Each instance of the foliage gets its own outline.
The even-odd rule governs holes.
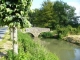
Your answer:
[[[28,13],[31,3],[32,0],[15,0],[17,1],[9,0],[0,0],[0,24],[3,25],[9,25],[10,27],[14,25],[16,26],[20,24],[22,26],[20,27],[24,27],[28,26],[28,20],[27,22],[28,17]]]
[[[71,6],[70,6],[66,3],[62,1],[55,1],[53,6],[54,10],[56,16],[55,19],[57,23],[56,25],[65,26],[69,25],[69,22],[71,22],[73,17],[75,16],[75,12],[74,14],[75,10],[75,8]]]
[[[61,39],[66,36],[69,35],[79,35],[80,33],[80,26],[77,27],[79,28],[75,28],[69,25],[66,27],[61,27],[63,28],[58,27],[56,30],[58,35],[58,38]]]
[[[56,28],[58,38],[61,39],[65,36],[67,35],[67,28],[62,27],[64,28],[60,28],[60,26],[57,26],[57,30]]]
[[[70,22],[70,25],[72,25],[72,27],[75,27],[75,28],[79,26],[79,18],[80,18],[80,16],[75,16],[72,18],[72,21]],[[71,23],[72,22],[72,23]]]
[[[14,60],[59,60],[56,55],[49,52],[43,47],[36,43],[31,39],[29,35],[19,32],[19,36],[18,34],[19,38],[18,41],[19,39],[19,54],[18,55],[14,55],[13,57],[12,51],[8,51],[7,60],[13,60],[14,57]]]
[[[58,1],[52,2],[49,0],[45,1],[42,3],[42,5],[40,9],[35,9],[34,12],[33,12],[28,16],[32,18],[31,20],[30,20],[33,26],[46,27],[48,27],[52,29],[53,31],[53,29],[56,30],[57,33],[55,34],[58,35],[58,38],[63,38],[63,37],[68,35],[69,34],[79,34],[79,29],[77,28],[79,25],[78,20],[79,22],[79,18],[80,16],[76,16],[75,9],[75,7],[73,7],[62,1]],[[44,37],[47,36],[46,32],[45,34],[44,32]]]
[[[80,24],[77,29],[78,33],[79,35],[80,33]]]
[[[45,38],[49,38],[53,37],[53,34],[50,32],[43,32],[41,35],[41,37]]]
[[[30,25],[29,21],[28,21],[28,11],[29,11],[31,5],[31,2],[32,0],[16,0],[16,1],[13,1],[13,0],[0,0],[0,25],[8,25],[9,28],[11,28],[11,40],[13,40],[13,51],[14,51],[14,53],[18,54],[18,47],[17,46],[18,46],[18,43],[17,43],[17,27],[19,26],[19,27],[23,28],[23,27],[29,27]],[[16,42],[14,43],[14,42]],[[17,44],[15,45],[15,44]],[[20,26],[19,25],[20,25]]]
[[[33,26],[46,27],[52,27],[51,24],[51,22],[55,22],[53,20],[53,4],[50,0],[46,0],[48,1],[44,1],[42,4],[42,7],[39,9],[37,9],[33,10],[33,12],[29,14],[30,18],[33,18],[31,19],[30,20]],[[40,22],[41,22],[41,23],[40,24]]]
[[[58,1],[52,2],[50,0],[44,1],[42,4],[41,8],[39,9],[32,10],[34,11],[30,13],[29,16],[31,19],[30,20],[33,26],[46,27],[48,27],[52,29],[56,29],[56,26],[59,25],[61,26],[59,27],[64,27],[70,25],[72,25],[73,24],[72,19],[74,18],[75,14],[75,8],[71,6],[70,6],[66,3],[62,1]],[[41,23],[40,24],[40,22],[41,22]]]

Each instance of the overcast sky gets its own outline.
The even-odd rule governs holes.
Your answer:
[[[80,0],[61,0],[69,4],[70,5],[75,7],[76,9],[76,11],[74,12],[78,13],[76,14],[80,16]],[[32,4],[31,9],[40,8],[42,3],[44,3],[42,2],[47,0],[33,0]],[[53,2],[57,0],[51,0]]]

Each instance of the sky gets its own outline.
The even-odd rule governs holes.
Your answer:
[[[65,2],[71,6],[74,6],[76,8],[75,13],[77,13],[78,16],[80,16],[80,0],[60,0],[64,2]],[[33,0],[32,4],[31,9],[40,8],[42,3],[47,0]],[[53,2],[57,0],[51,0]]]

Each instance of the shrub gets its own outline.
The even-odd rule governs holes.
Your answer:
[[[7,60],[13,60],[14,57],[14,60],[59,60],[57,56],[56,55],[49,52],[43,47],[33,41],[30,37],[31,36],[29,36],[26,34],[19,32],[18,36],[19,38],[18,37],[19,45],[19,54],[17,55],[14,54],[13,56],[12,51],[8,51],[7,58]]]
[[[40,35],[44,38],[49,38],[53,37],[53,34],[50,32],[44,32]]]
[[[66,28],[60,28],[57,30],[58,38],[61,39],[66,36],[67,36],[68,32],[68,29]]]

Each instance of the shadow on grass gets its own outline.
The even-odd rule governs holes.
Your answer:
[[[0,48],[0,50],[3,49],[5,48]]]
[[[0,52],[0,57],[7,55],[6,54],[2,52]],[[5,48],[0,48],[0,50],[4,49]]]
[[[6,54],[2,52],[0,52],[0,57],[6,56]]]

